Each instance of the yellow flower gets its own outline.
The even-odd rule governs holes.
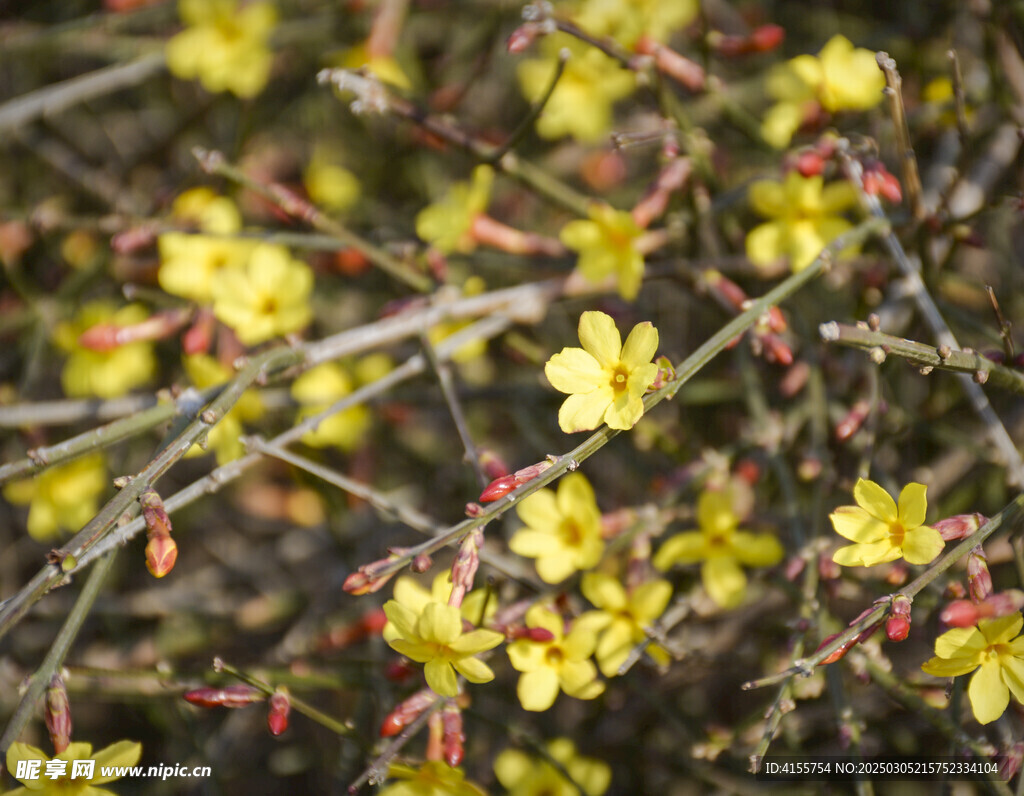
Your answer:
[[[490,166],[481,165],[474,168],[471,183],[455,183],[440,200],[419,211],[415,223],[417,235],[442,253],[449,254],[456,252],[467,254],[476,249],[476,238],[470,233],[474,219],[486,210],[492,189],[494,173]]]
[[[409,576],[401,576],[395,583],[393,593],[395,601],[419,615],[429,602],[447,604],[452,591],[451,570],[436,574],[429,591],[414,578]],[[475,625],[483,625],[493,617],[497,610],[497,599],[486,589],[476,589],[465,596],[461,609],[461,614],[464,620]],[[396,628],[390,622],[382,629],[385,641],[401,637]]]
[[[485,792],[473,783],[465,780],[464,772],[459,768],[449,767],[445,762],[428,760],[417,768],[402,764],[392,764],[388,770],[388,779],[397,779],[401,781],[389,785],[379,792],[379,796],[485,796]]]
[[[13,482],[3,486],[3,496],[13,504],[29,505],[27,529],[32,538],[44,543],[56,538],[61,530],[77,531],[97,513],[100,498],[107,488],[106,468],[102,454],[94,452],[65,464],[47,469],[31,479]]]
[[[746,237],[746,250],[748,258],[757,266],[769,266],[781,257],[788,257],[791,269],[795,272],[806,268],[820,253],[825,246],[851,228],[851,224],[839,214],[857,203],[856,191],[846,180],[825,185],[821,174],[805,178],[795,171],[790,171],[782,182],[767,180],[757,181],[750,186],[749,197],[751,205],[758,214],[771,220],[754,228]],[[840,252],[841,256],[853,253],[856,249],[849,247]]]
[[[830,516],[835,532],[856,543],[842,547],[834,553],[833,560],[842,566],[871,566],[903,558],[910,564],[928,564],[938,556],[944,547],[944,542],[939,532],[924,524],[927,509],[926,486],[918,483],[909,483],[901,492],[898,505],[884,489],[874,482],[861,478],[854,487],[854,496],[857,506],[840,506]]]
[[[268,82],[273,57],[268,47],[268,40],[276,22],[276,10],[271,2],[252,2],[239,9],[236,0],[179,0],[179,13],[187,28],[169,40],[166,46],[167,66],[174,76],[187,80],[198,79],[206,90],[214,93],[229,91],[242,98],[251,98],[261,92]]]
[[[332,361],[315,367],[298,377],[291,386],[291,396],[304,406],[299,413],[300,420],[319,413],[352,392],[353,386],[352,379],[342,366]],[[314,447],[325,447],[336,446],[345,451],[350,451],[357,447],[370,425],[371,417],[366,405],[356,405],[334,414],[320,422],[317,428],[303,435],[302,442]]]
[[[586,0],[580,10],[572,17],[574,22],[587,32],[597,37],[611,37],[627,48],[631,48],[642,35],[659,42],[664,43],[672,33],[688,25],[697,16],[698,6],[696,0]]]
[[[91,743],[73,742],[61,753],[51,758],[38,748],[19,742],[12,743],[6,754],[7,770],[25,786],[8,792],[6,796],[36,794],[47,796],[114,796],[113,792],[104,788],[94,787],[121,778],[111,768],[131,767],[137,764],[141,756],[141,743],[126,741],[119,741],[93,754]],[[52,779],[46,772],[53,772],[58,775]]]
[[[327,149],[318,146],[303,174],[303,181],[310,198],[317,204],[333,212],[340,212],[348,209],[358,200],[360,193],[360,183],[354,174],[340,165]]]
[[[234,201],[227,197],[221,196],[208,187],[198,187],[184,192],[175,198],[171,208],[171,215],[174,220],[191,224],[205,232],[220,235],[230,235],[241,230],[241,215]]]
[[[817,56],[801,55],[775,68],[768,77],[767,90],[779,102],[766,112],[762,125],[762,134],[768,143],[777,148],[785,148],[805,119],[819,106],[830,113],[846,110],[856,111],[867,110],[882,101],[885,79],[871,50],[853,47],[852,43],[841,35],[836,35],[826,43]]]
[[[479,629],[464,633],[459,608],[431,601],[418,613],[395,600],[389,600],[384,607],[385,613],[397,636],[388,640],[388,644],[399,653],[419,663],[425,663],[425,675],[428,686],[440,696],[453,697],[459,693],[456,671],[472,683],[482,683],[492,681],[495,673],[484,663],[473,656],[479,653],[494,648],[504,640],[504,635],[491,630]]]
[[[102,352],[82,347],[78,339],[83,332],[101,322],[121,326],[129,326],[146,320],[150,314],[140,305],[129,305],[117,310],[111,302],[100,300],[87,303],[73,321],[58,324],[53,335],[58,346],[69,354],[61,375],[62,385],[68,397],[88,397],[111,398],[120,396],[152,380],[156,372],[157,362],[151,341],[135,341]]]
[[[578,269],[590,282],[598,282],[613,274],[617,276],[620,295],[627,300],[635,299],[642,282],[644,270],[644,259],[636,244],[642,232],[629,212],[616,210],[607,204],[597,202],[591,204],[588,210],[589,220],[577,220],[568,222],[561,230],[559,238],[567,248],[579,252]]]
[[[647,640],[645,629],[661,616],[668,604],[672,591],[670,583],[663,579],[649,580],[639,585],[628,594],[621,583],[614,577],[601,573],[588,573],[582,577],[581,589],[585,597],[600,610],[585,613],[578,621],[592,622],[594,628],[600,631],[595,656],[602,674],[607,677],[615,676],[635,645]],[[645,650],[659,663],[668,663],[668,653],[652,641]]]
[[[526,497],[517,507],[517,514],[527,527],[517,531],[509,541],[509,548],[519,555],[536,559],[536,570],[545,583],[559,583],[577,571],[589,569],[598,563],[604,551],[604,543],[601,537],[601,517],[592,488],[581,472],[563,476],[557,490],[542,489]]]
[[[651,361],[657,349],[659,339],[657,331],[649,321],[635,325],[623,345],[618,331],[611,317],[599,311],[587,311],[580,316],[578,334],[583,348],[564,348],[549,359],[545,366],[545,375],[556,390],[570,394],[559,410],[559,426],[565,433],[592,430],[604,422],[612,429],[626,430],[632,428],[644,413],[643,396],[657,376],[658,366]]]
[[[522,673],[517,684],[517,695],[524,709],[537,712],[545,711],[552,706],[560,689],[570,696],[580,699],[592,699],[604,692],[604,684],[597,680],[597,670],[590,658],[597,644],[596,632],[585,624],[577,624],[566,634],[561,616],[541,605],[535,604],[526,612],[525,621],[528,628],[539,628],[549,631],[553,637],[550,641],[518,640],[509,644],[507,651],[512,666]]]
[[[233,330],[244,345],[254,345],[276,336],[296,332],[305,327],[312,318],[310,299],[313,283],[313,273],[305,263],[292,258],[285,247],[272,244],[259,244],[243,268],[220,269],[213,276],[211,287],[214,315]]]
[[[566,738],[557,738],[547,744],[547,752],[571,777],[572,783],[547,760],[534,758],[518,750],[508,749],[499,754],[494,763],[495,776],[511,796],[577,796],[579,787],[586,796],[602,796],[607,790],[611,781],[611,769],[605,762],[578,755],[573,741]]]
[[[934,657],[921,666],[925,672],[940,677],[955,677],[977,670],[969,682],[968,693],[974,715],[979,723],[988,724],[1001,716],[1007,708],[1011,691],[1018,702],[1024,702],[1024,636],[1019,635],[1024,619],[1019,612],[1005,617],[981,620],[976,627],[951,629],[936,639]]]
[[[242,456],[245,450],[241,440],[243,432],[243,423],[258,420],[263,414],[264,409],[263,402],[255,390],[246,390],[233,407],[207,435],[207,447],[215,452],[218,465],[223,465]],[[208,355],[199,354],[184,357],[183,361],[186,372],[194,385],[199,389],[204,389],[224,383],[234,375],[230,369]],[[207,452],[194,444],[186,456],[199,456]]]
[[[633,73],[620,67],[618,63],[600,51],[566,34],[558,33],[545,37],[541,45],[545,58],[528,60],[519,64],[517,74],[523,93],[530,102],[539,100],[548,87],[556,69],[558,54],[563,49],[568,49],[571,54],[561,78],[539,117],[536,127],[538,134],[545,138],[554,139],[569,135],[582,142],[596,142],[608,133],[612,122],[612,105],[633,92],[635,85]]]
[[[215,275],[225,269],[242,269],[252,254],[256,244],[250,241],[227,237],[179,232],[167,232],[158,236],[158,249],[161,263],[158,273],[158,280],[162,289],[168,293],[205,304],[212,300],[212,286]]]
[[[702,561],[701,575],[704,588],[714,601],[723,608],[732,608],[740,604],[745,594],[747,579],[741,566],[770,566],[779,562],[785,553],[778,540],[769,533],[758,534],[738,529],[739,520],[734,511],[729,492],[705,490],[698,499],[697,510],[698,530],[684,532],[673,536],[664,543],[653,558],[654,567],[664,571],[674,564],[690,564]]]

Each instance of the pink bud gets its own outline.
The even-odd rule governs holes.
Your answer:
[[[940,615],[941,621],[949,627],[970,627],[976,625],[980,617],[979,607],[969,600],[956,600],[947,605]]]
[[[980,602],[986,599],[992,592],[993,586],[990,572],[987,565],[987,559],[980,545],[967,554],[967,574],[968,588],[973,600]]]
[[[230,708],[240,708],[266,699],[265,695],[257,689],[247,685],[232,685],[221,688],[205,687],[186,692],[183,696],[185,700],[200,707],[209,708],[220,706]]]
[[[465,738],[461,713],[458,707],[450,702],[443,707],[441,713],[443,732],[442,742],[443,750],[443,758],[448,765],[454,768],[460,764],[464,755],[464,742]]]
[[[45,723],[55,752],[58,756],[65,751],[70,743],[72,728],[72,723],[69,699],[64,682],[59,674],[55,674],[52,678],[46,692],[45,707]]]
[[[501,498],[519,486],[519,484],[514,475],[505,475],[494,480],[486,487],[479,497],[479,502],[492,502]]]
[[[175,541],[168,535],[152,535],[145,548],[146,566],[150,573],[157,578],[161,578],[167,575],[174,567],[178,554],[178,549]]]
[[[955,515],[932,524],[933,529],[937,530],[945,541],[954,541],[962,539],[973,534],[983,525],[989,521],[986,517],[978,513],[971,514]]]
[[[290,710],[291,710],[290,699],[287,693],[283,691],[278,691],[270,697],[268,715],[268,728],[272,735],[277,736],[281,735],[288,727]]]
[[[437,695],[429,689],[422,689],[411,696],[398,705],[385,719],[380,730],[381,737],[390,737],[397,734],[415,719],[438,699]]]

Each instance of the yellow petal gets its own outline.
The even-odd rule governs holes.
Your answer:
[[[476,658],[468,657],[451,662],[455,669],[466,678],[469,682],[478,684],[493,681],[495,674],[486,663]]]
[[[975,667],[981,662],[981,655],[988,643],[985,637],[978,628],[971,627],[969,628],[954,628],[944,633],[937,638],[935,644],[935,654],[941,658],[954,659],[961,659],[965,661],[972,661]]]
[[[568,578],[578,570],[577,566],[568,551],[563,550],[553,555],[538,558],[535,564],[538,575],[545,583],[552,584],[560,583]]]
[[[597,678],[597,670],[594,664],[589,660],[580,661],[568,661],[562,665],[560,673],[560,681],[562,689],[569,695],[578,698],[590,698],[578,696],[589,692],[591,685]]]
[[[784,255],[783,244],[785,237],[786,228],[781,222],[773,221],[758,226],[749,232],[746,238],[745,245],[747,257],[755,266],[766,267],[773,264]]]
[[[136,765],[141,757],[142,749],[141,743],[124,740],[110,745],[92,755],[96,762],[96,775],[89,781],[93,784],[101,784],[115,780],[118,776],[104,776],[100,773],[104,767],[131,767]]]
[[[416,629],[416,624],[419,614],[395,600],[389,600],[383,607],[388,620],[392,624],[399,635],[404,638],[413,638],[417,636]]]
[[[931,563],[942,551],[945,544],[939,532],[927,526],[921,526],[906,532],[902,546],[902,555],[909,564],[921,565]]]
[[[451,664],[443,659],[434,658],[425,663],[425,676],[427,684],[433,691],[441,696],[454,697],[458,695],[458,684],[456,674]]]
[[[698,523],[702,531],[713,536],[723,536],[736,527],[738,520],[733,509],[731,497],[728,492],[720,490],[705,490],[699,495],[696,513]]]
[[[545,365],[545,376],[555,389],[564,393],[587,393],[608,383],[608,378],[603,368],[591,354],[579,348],[566,347],[549,359]]]
[[[997,660],[986,660],[971,678],[968,688],[968,694],[975,718],[982,724],[988,724],[1000,717],[1005,711],[1009,702],[1009,690],[1002,680],[1000,667]]]
[[[950,659],[934,657],[922,665],[922,670],[928,674],[938,677],[954,677],[963,675],[971,672],[979,665],[975,662],[970,662],[960,659]]]
[[[751,184],[748,190],[748,200],[755,212],[766,218],[774,218],[782,215],[787,211],[788,203],[782,184],[775,180],[760,180]]]
[[[558,420],[559,426],[563,432],[568,433],[594,430],[605,421],[605,417],[614,400],[612,392],[610,387],[595,390],[589,393],[569,395],[559,409]]]
[[[454,652],[465,655],[474,655],[481,652],[492,649],[504,641],[504,634],[485,629],[478,629],[463,634],[449,644],[449,648]]]
[[[854,488],[854,497],[858,505],[867,511],[870,515],[883,522],[889,524],[896,522],[898,516],[896,503],[884,489],[876,483],[867,479],[859,478]]]
[[[979,621],[978,629],[990,645],[1007,643],[1020,632],[1024,618],[1019,611],[1007,616]]]
[[[925,525],[925,514],[928,509],[928,488],[923,484],[907,484],[899,495],[899,520],[906,530]]]
[[[634,617],[641,623],[653,622],[665,611],[672,594],[672,585],[665,579],[654,579],[646,582],[637,587],[630,596],[629,601]]]
[[[562,639],[563,635],[563,622],[562,617],[542,605],[534,604],[526,613],[525,620],[528,627],[535,628],[542,628],[547,630],[553,634],[556,640]]]
[[[770,533],[756,534],[744,531],[737,531],[731,541],[730,549],[739,561],[746,566],[771,566],[778,563],[784,557],[784,550],[778,539]]]
[[[622,348],[620,356],[621,362],[630,370],[645,365],[650,364],[657,350],[659,342],[658,330],[649,322],[643,322],[635,325],[629,334]]]
[[[417,629],[420,635],[425,641],[445,645],[449,644],[460,636],[462,625],[460,612],[456,607],[435,602],[430,602],[425,607],[417,623]]]
[[[619,610],[625,607],[627,603],[626,593],[620,582],[612,576],[602,573],[589,573],[583,576],[581,583],[581,590],[584,596],[596,607],[612,611]]]
[[[698,531],[687,531],[673,536],[662,545],[653,558],[653,565],[659,570],[663,571],[675,564],[691,564],[701,560],[707,555],[706,538],[704,534]]]
[[[510,791],[515,790],[519,783],[531,775],[535,766],[534,761],[527,755],[519,750],[507,749],[499,754],[494,762],[493,768],[496,777],[503,787]]]
[[[729,608],[735,607],[741,603],[744,595],[747,580],[743,571],[731,556],[717,556],[704,562],[701,570],[703,586],[710,596],[720,607]]]
[[[613,367],[618,364],[622,348],[620,335],[612,318],[603,312],[595,311],[587,311],[581,315],[578,327],[578,335],[584,349],[593,356],[602,367]]]
[[[865,544],[877,542],[887,537],[889,533],[889,526],[875,518],[859,506],[840,506],[830,515],[830,519],[836,532],[845,538],[858,543]]]
[[[887,539],[875,543],[850,545],[838,549],[833,556],[833,561],[843,566],[874,566],[878,564],[893,561],[901,557],[901,550],[890,543]]]
[[[522,706],[526,710],[536,712],[544,711],[551,707],[554,702],[559,690],[559,682],[557,673],[548,667],[521,674],[517,686],[517,695]]]

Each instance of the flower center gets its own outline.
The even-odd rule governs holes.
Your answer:
[[[629,374],[628,370],[622,363],[618,363],[612,370],[611,374],[610,383],[613,390],[616,394],[620,394],[627,389]]]
[[[904,541],[906,532],[903,526],[898,520],[890,524],[889,535],[890,544],[896,547],[902,548]]]
[[[579,525],[575,520],[568,518],[563,521],[561,530],[563,539],[566,545],[574,547],[581,545],[583,537],[583,532]]]
[[[544,657],[546,665],[553,667],[560,667],[564,660],[564,654],[560,647],[552,646],[545,653]]]

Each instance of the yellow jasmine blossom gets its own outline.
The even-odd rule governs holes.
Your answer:
[[[577,220],[568,222],[560,231],[559,238],[567,248],[579,252],[578,269],[590,282],[598,282],[613,274],[617,276],[620,295],[627,300],[633,300],[639,291],[644,271],[644,257],[636,246],[642,231],[629,212],[616,210],[607,204],[595,202],[588,209],[589,220]]]
[[[485,796],[485,792],[472,782],[465,780],[464,772],[459,768],[452,768],[442,761],[428,761],[417,767],[401,764],[391,764],[388,770],[388,779],[396,779],[401,781],[390,784],[380,791],[379,796]]]
[[[215,275],[224,269],[242,269],[248,261],[256,246],[255,242],[230,237],[178,232],[167,232],[158,237],[158,249],[161,263],[158,273],[158,280],[162,289],[168,293],[205,304],[212,300],[212,286]]]
[[[898,505],[882,487],[871,481],[862,478],[857,481],[853,493],[857,506],[840,506],[829,516],[837,533],[856,544],[841,547],[832,557],[835,562],[844,566],[871,566],[903,558],[910,564],[928,564],[938,556],[944,547],[944,542],[939,532],[924,524],[927,509],[926,486],[918,483],[909,483],[901,492]]]
[[[771,220],[754,228],[746,237],[746,250],[748,258],[757,266],[769,266],[782,257],[788,258],[791,269],[796,272],[806,268],[820,253],[825,246],[850,229],[852,225],[838,214],[856,205],[856,191],[846,180],[825,185],[822,175],[804,177],[794,170],[785,175],[784,181],[763,180],[753,183],[749,190],[749,200],[756,213]],[[841,256],[853,253],[855,249],[850,247],[840,252]]]
[[[241,440],[243,433],[243,424],[257,420],[263,415],[264,409],[262,400],[256,390],[246,390],[233,407],[207,435],[207,447],[215,452],[218,465],[222,465],[241,457],[245,451]],[[194,385],[200,390],[222,384],[232,378],[233,372],[214,358],[203,353],[184,357],[183,361],[186,372]],[[194,444],[186,456],[203,455],[206,451]]]
[[[99,323],[108,323],[118,326],[128,326],[142,322],[149,317],[148,311],[140,305],[129,305],[116,310],[113,303],[101,300],[86,304],[73,321],[59,323],[54,332],[54,340],[59,347],[69,354],[62,371],[61,379],[65,394],[70,397],[88,397],[111,398],[120,396],[151,381],[156,374],[157,362],[151,341],[137,341],[118,346],[107,351],[100,351],[84,348],[78,341],[83,332]]]
[[[565,433],[592,430],[604,422],[612,429],[626,430],[632,428],[644,413],[643,396],[657,376],[658,366],[652,362],[659,341],[657,329],[648,321],[635,325],[623,345],[618,331],[611,317],[599,311],[587,311],[582,314],[578,326],[578,335],[583,348],[564,348],[549,359],[545,366],[545,375],[555,390],[570,394],[559,409],[559,426]]]
[[[507,651],[512,666],[522,673],[517,684],[517,694],[524,710],[539,712],[545,711],[553,705],[560,689],[570,696],[580,699],[592,699],[604,692],[604,684],[597,679],[597,670],[590,658],[597,645],[596,631],[585,623],[577,623],[566,635],[562,617],[540,604],[535,604],[526,612],[525,621],[528,628],[541,628],[550,632],[553,637],[550,641],[517,640],[508,645]]]
[[[1007,708],[1011,691],[1017,701],[1024,703],[1024,636],[1019,635],[1024,621],[1020,612],[1006,617],[980,620],[977,627],[951,629],[936,639],[934,657],[921,666],[925,672],[940,677],[954,677],[964,675],[977,670],[970,680],[968,694],[974,715],[979,723],[988,724],[1001,716]]]
[[[504,635],[491,630],[479,629],[464,633],[459,609],[439,602],[428,602],[419,614],[395,600],[389,600],[384,607],[385,614],[398,635],[387,643],[398,652],[414,661],[425,664],[426,684],[440,696],[453,697],[458,694],[457,672],[474,684],[492,681],[495,674],[485,663],[475,658],[476,654],[494,648],[504,640]]]
[[[613,38],[626,48],[631,48],[642,35],[663,44],[672,33],[686,26],[695,19],[698,11],[698,0],[587,0],[573,17],[573,21],[593,36]]]
[[[438,573],[433,580],[429,591],[411,576],[402,576],[395,582],[393,596],[396,601],[417,614],[421,613],[429,602],[448,603],[452,591],[451,570]],[[483,625],[493,617],[497,610],[497,599],[486,589],[476,589],[465,596],[461,608],[462,618],[474,625]],[[392,624],[388,622],[383,629],[383,636],[386,642],[401,636]]]
[[[214,274],[211,284],[214,315],[233,330],[244,345],[254,345],[276,336],[297,332],[306,326],[312,318],[310,299],[313,283],[313,273],[306,264],[293,258],[285,247],[272,244],[260,244],[254,249],[250,258],[243,268],[221,269]]]
[[[471,233],[472,224],[476,217],[486,210],[493,184],[494,172],[490,166],[480,165],[473,170],[471,183],[455,183],[440,200],[419,211],[415,223],[417,235],[445,255],[455,252],[466,254],[476,249],[476,239]]]
[[[317,146],[310,161],[303,174],[303,181],[310,198],[317,204],[333,212],[341,212],[348,209],[358,200],[361,190],[359,181],[353,173],[340,165],[336,156],[331,153],[329,149],[323,146]]]
[[[762,135],[769,144],[777,148],[785,148],[805,119],[813,115],[819,107],[830,113],[846,110],[863,111],[873,107],[882,100],[885,80],[872,51],[854,47],[850,41],[841,35],[836,35],[826,43],[817,56],[801,55],[775,68],[768,76],[767,91],[779,102],[766,112],[762,125]]]
[[[738,528],[739,520],[734,511],[730,494],[726,491],[704,490],[699,497],[696,511],[699,530],[687,531],[673,536],[664,543],[653,558],[653,565],[660,570],[666,570],[674,564],[689,564],[701,562],[701,574],[703,586],[715,603],[724,608],[732,608],[740,604],[745,594],[747,579],[742,566],[772,566],[782,559],[784,551],[776,537],[767,533],[758,534]]]
[[[633,93],[635,85],[633,73],[625,69],[598,49],[562,32],[544,37],[541,46],[544,58],[527,60],[519,64],[517,74],[524,95],[531,102],[538,101],[547,89],[556,70],[558,55],[562,49],[568,49],[571,54],[561,78],[539,117],[536,127],[538,134],[545,138],[554,139],[569,135],[582,142],[595,142],[607,134],[611,128],[613,103]]]
[[[229,235],[241,230],[241,215],[236,204],[232,199],[220,195],[208,187],[198,187],[184,192],[176,197],[171,207],[171,216],[175,221],[188,223],[205,232],[221,235]]]
[[[300,420],[319,413],[352,392],[354,385],[347,371],[339,363],[329,362],[315,367],[298,377],[291,386],[291,396],[303,406],[298,415]],[[360,404],[345,409],[326,418],[313,430],[303,435],[302,441],[311,446],[320,448],[336,446],[345,451],[351,451],[357,447],[370,425],[371,419],[370,413],[366,406]]]
[[[566,738],[557,738],[547,744],[547,752],[571,777],[571,782],[547,760],[532,757],[517,749],[508,749],[499,754],[494,763],[494,771],[498,780],[511,796],[578,796],[580,788],[585,796],[602,796],[607,790],[611,782],[611,768],[602,761],[579,755],[572,741]]]
[[[277,20],[275,6],[269,2],[252,2],[239,8],[236,0],[179,0],[179,14],[187,28],[169,40],[166,46],[167,67],[174,76],[187,80],[198,79],[205,89],[213,93],[229,91],[242,98],[251,98],[261,92],[268,82],[273,57],[268,47],[268,40]]]
[[[517,514],[527,527],[517,531],[509,541],[509,548],[519,555],[536,559],[536,571],[546,583],[559,583],[577,571],[590,569],[599,562],[604,550],[604,543],[601,537],[601,517],[592,488],[582,473],[576,472],[562,477],[557,493],[550,489],[541,489],[522,500],[517,507]]]
[[[25,786],[6,792],[6,796],[37,794],[45,796],[115,796],[114,792],[97,786],[119,779],[118,775],[102,773],[104,769],[136,766],[141,756],[142,744],[125,740],[114,743],[93,754],[91,743],[73,742],[62,752],[51,759],[42,750],[21,742],[13,742],[7,751],[6,760],[7,770]],[[55,778],[47,777],[47,771],[62,772]],[[93,761],[89,765],[78,761]]]
[[[581,589],[584,596],[600,610],[585,613],[578,621],[589,621],[600,633],[595,653],[601,673],[607,677],[615,676],[635,646],[647,639],[646,629],[663,614],[671,597],[672,587],[666,579],[647,580],[628,593],[618,579],[603,573],[588,573],[582,577]],[[670,658],[666,650],[652,642],[645,649],[658,663],[667,663]]]
[[[79,531],[98,511],[100,498],[107,488],[106,468],[102,454],[95,452],[61,465],[47,469],[30,479],[8,483],[3,489],[3,496],[14,505],[29,505],[27,530],[34,540],[46,543],[59,536],[60,531]]]

